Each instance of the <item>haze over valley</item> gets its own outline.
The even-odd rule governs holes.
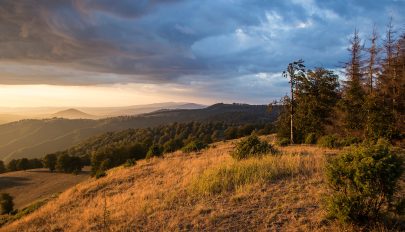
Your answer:
[[[0,232],[218,231],[405,231],[405,0],[368,1],[364,0],[212,0],[208,1],[190,0],[0,0]]]

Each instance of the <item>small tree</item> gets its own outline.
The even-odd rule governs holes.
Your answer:
[[[9,162],[7,166],[7,170],[10,171],[17,171],[17,160],[13,159],[10,161]]]
[[[18,159],[17,166],[17,170],[26,170],[30,168],[29,160],[27,158],[23,158],[19,160]]]
[[[3,161],[1,159],[0,162],[0,173],[2,173],[6,172],[6,168]]]
[[[327,209],[331,217],[336,218],[343,222],[369,222],[369,220],[376,220],[381,216],[383,209],[390,210],[394,204],[394,194],[397,189],[399,179],[403,171],[402,160],[395,154],[391,152],[387,144],[372,145],[354,148],[349,152],[340,156],[329,163],[326,169],[327,180],[332,191],[332,193],[328,199]]]
[[[0,204],[1,214],[8,214],[12,212],[14,207],[13,198],[10,194],[6,193],[2,193],[0,196]]]
[[[161,156],[163,152],[161,146],[160,146],[156,144],[155,144],[151,146],[148,151],[146,157],[148,159],[152,157],[157,157]]]
[[[192,141],[182,148],[182,151],[186,153],[197,152],[207,147],[207,144],[202,142],[203,141],[198,140],[194,140]]]
[[[50,168],[48,169],[52,172],[56,169],[57,157],[55,154],[49,154],[44,157],[43,162],[45,167]]]

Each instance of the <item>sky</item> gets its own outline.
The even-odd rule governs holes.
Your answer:
[[[46,106],[119,106],[173,101],[209,104],[217,102],[239,102],[255,104],[265,104],[288,93],[288,82],[280,74],[290,61],[303,58],[309,68],[320,67],[339,70],[348,57],[347,47],[351,35],[356,27],[366,43],[374,24],[382,37],[391,16],[397,33],[403,32],[405,28],[405,0],[231,0],[26,0],[22,1],[0,0],[0,106],[7,107]]]

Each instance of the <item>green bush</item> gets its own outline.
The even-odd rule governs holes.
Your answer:
[[[274,153],[274,150],[272,146],[268,143],[264,141],[261,141],[256,135],[252,135],[248,137],[243,139],[239,142],[237,144],[233,152],[231,153],[232,157],[238,160],[246,159],[251,157],[260,156],[269,152]]]
[[[13,198],[10,194],[6,193],[2,193],[0,196],[0,214],[8,214],[12,212],[14,207]]]
[[[339,145],[342,146],[349,146],[357,144],[359,144],[363,141],[360,138],[352,136],[348,136],[346,137],[345,137],[339,140]]]
[[[107,175],[105,171],[103,170],[97,170],[95,174],[95,178],[98,179],[106,176]]]
[[[289,145],[290,143],[290,139],[286,138],[281,138],[277,140],[276,144],[279,146],[284,147]]]
[[[198,140],[193,140],[195,141],[192,141],[182,148],[182,151],[186,153],[197,152],[207,147],[207,144],[204,143]]]
[[[130,167],[135,166],[137,162],[136,163],[136,159],[129,159],[124,163],[124,167]]]
[[[316,142],[316,134],[314,133],[311,133],[307,134],[307,135],[305,139],[305,144],[315,144]]]
[[[340,147],[340,145],[338,137],[335,135],[325,135],[327,136],[322,136],[318,141],[318,145],[322,147],[332,148],[336,148]]]
[[[394,199],[394,195],[397,188],[398,181],[403,171],[402,161],[396,154],[392,153],[387,145],[376,144],[378,145],[364,146],[353,148],[348,152],[330,161],[326,168],[326,174],[328,183],[331,188],[332,192],[327,201],[327,209],[330,216],[344,222],[371,222],[377,219],[389,210],[395,209]]]
[[[146,156],[146,159],[149,159],[153,157],[157,157],[161,156],[163,152],[161,147],[158,145],[152,145],[149,149]]]

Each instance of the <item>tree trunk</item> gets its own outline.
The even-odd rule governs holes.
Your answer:
[[[292,78],[294,77],[291,77],[291,109],[289,110],[291,110],[290,114],[291,112],[290,119],[290,143],[293,144],[294,144],[294,136],[293,125],[294,127],[293,121],[294,117],[293,119],[294,111],[294,101],[293,86],[293,82]]]

